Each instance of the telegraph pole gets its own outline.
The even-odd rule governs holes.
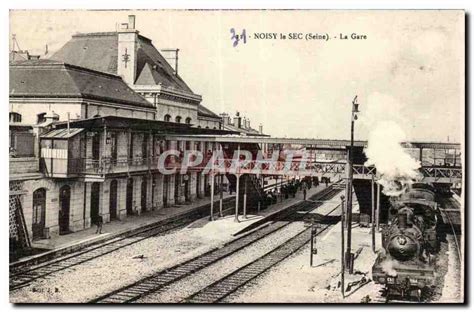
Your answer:
[[[375,254],[375,192],[374,181],[374,177],[372,174],[371,187],[371,206],[372,210],[371,221],[372,241],[372,250]]]
[[[351,130],[351,143],[349,153],[348,179],[347,188],[348,186],[347,195],[348,196],[347,203],[347,239],[346,260],[346,264],[350,270],[352,266],[351,243],[352,221],[352,198],[353,176],[353,156],[354,134],[354,124],[357,119],[358,108],[359,104],[357,102],[357,97],[356,95],[352,103],[352,107]]]
[[[345,267],[344,246],[344,229],[345,217],[344,219],[345,212],[345,208],[344,206],[345,200],[344,196],[341,196],[341,247],[341,290],[342,296],[344,299],[345,293],[345,288],[344,290],[345,284],[344,286],[345,280],[344,282]]]

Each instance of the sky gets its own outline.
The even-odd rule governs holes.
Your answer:
[[[117,23],[127,23],[129,14],[136,14],[136,27],[141,34],[151,39],[158,49],[179,48],[179,73],[193,91],[203,97],[202,104],[217,113],[226,112],[232,115],[237,111],[251,120],[251,125],[256,129],[261,123],[265,132],[275,137],[348,139],[350,135],[351,107],[353,98],[357,95],[361,113],[355,125],[355,139],[367,139],[378,121],[394,121],[403,129],[407,140],[442,141],[461,142],[464,138],[464,13],[460,11],[281,11],[263,10],[259,11],[142,11],[10,11],[10,35],[15,34],[20,47],[34,54],[43,54],[47,43],[50,56],[69,40],[74,33],[115,31]],[[291,40],[255,39],[255,33],[303,33],[329,34],[330,40]],[[230,28],[240,34],[245,29],[247,37],[246,44],[241,40],[234,48]],[[367,35],[366,40],[339,40],[340,34],[352,34]]]

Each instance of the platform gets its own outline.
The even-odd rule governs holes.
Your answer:
[[[304,201],[304,196],[302,191],[298,191],[295,198],[290,197],[290,198],[277,203],[270,206],[266,209],[260,213],[261,219],[248,225],[248,226],[233,235],[239,235],[249,231],[262,225],[273,220],[278,214],[292,206],[299,203]],[[320,186],[314,187],[314,186],[310,189],[307,192],[306,198],[308,199],[312,196],[325,189],[327,187],[323,184],[318,185]],[[353,212],[355,214],[359,212],[359,207],[357,199],[354,193]],[[333,201],[338,201],[338,199],[334,199]],[[332,185],[333,183],[329,184]]]
[[[178,217],[191,211],[201,209],[206,206],[210,206],[210,197],[204,197],[206,198],[196,199],[193,203],[177,205],[153,211],[149,211],[137,216],[129,216],[123,221],[117,220],[103,224],[102,234],[96,234],[96,226],[83,230],[65,235],[56,236],[49,239],[45,239],[32,242],[32,247],[47,251],[23,258],[9,265],[13,267],[42,262],[64,254],[79,250],[91,245],[101,243],[121,235],[125,235],[141,228],[151,225],[163,222],[171,218]],[[235,195],[231,195],[224,193],[223,199],[235,197]],[[219,204],[219,198],[215,195],[215,209]]]

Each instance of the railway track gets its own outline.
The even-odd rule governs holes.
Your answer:
[[[258,277],[302,248],[311,240],[310,232],[312,228],[308,228],[301,231],[295,236],[291,238],[281,245],[243,267],[229,274],[223,278],[187,298],[182,301],[184,303],[216,303],[227,297],[242,287]],[[315,234],[319,235],[331,227],[332,224],[328,224]],[[336,207],[326,215],[327,216],[340,207]]]
[[[442,201],[443,209],[439,209],[444,221],[445,219],[447,228],[449,229],[445,229],[448,235],[452,236],[452,240],[454,244],[456,251],[456,258],[459,266],[461,265],[463,257],[462,258],[461,237],[462,235],[460,226],[461,222],[461,215],[460,204],[451,198],[447,198]]]
[[[128,303],[133,302],[146,295],[153,293],[194,273],[220,260],[233,254],[242,249],[287,226],[294,221],[302,217],[298,211],[304,211],[309,212],[323,203],[302,202],[292,206],[293,209],[288,209],[288,213],[279,216],[278,220],[275,220],[271,223],[241,236],[219,248],[213,249],[199,256],[152,275],[134,283],[123,287],[90,301],[90,303]],[[320,200],[332,198],[341,191],[333,185],[318,193],[310,198]]]
[[[122,248],[132,245],[152,237],[166,234],[170,232],[181,228],[193,221],[204,216],[200,211],[192,211],[181,216],[177,219],[173,218],[163,223],[148,226],[141,229],[137,232],[128,235],[120,236],[100,244],[87,247],[81,250],[58,258],[36,266],[28,268],[10,272],[10,291],[26,287],[36,280],[46,277],[55,273],[92,260],[111,253]],[[228,200],[223,203],[223,212],[232,213],[235,204],[235,200]]]
[[[447,215],[446,215],[449,221],[450,226],[452,229],[453,234],[450,236],[452,236],[455,247],[457,257],[456,258],[459,265],[461,265],[463,257],[462,256],[462,251],[460,243],[461,239],[461,235],[455,231],[451,218],[448,213]]]

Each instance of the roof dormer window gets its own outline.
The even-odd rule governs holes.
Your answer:
[[[46,114],[47,114],[46,112],[42,112],[42,113],[37,114],[37,124],[40,124],[46,121]]]

